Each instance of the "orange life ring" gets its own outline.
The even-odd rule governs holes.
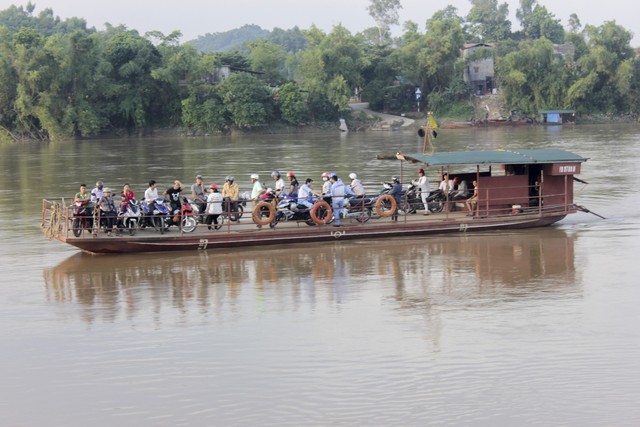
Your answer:
[[[314,223],[318,225],[322,225],[326,224],[331,218],[333,213],[330,205],[325,201],[319,201],[313,205],[310,211],[310,216]],[[318,210],[323,207],[326,212],[325,218],[320,218],[318,215]]]
[[[270,203],[266,202],[261,202],[254,206],[252,213],[252,218],[254,222],[259,225],[267,225],[272,222],[275,218],[275,210],[274,206]],[[266,218],[262,214],[265,207],[268,210],[269,214]]]
[[[397,203],[394,196],[388,194],[384,194],[378,198],[375,204],[375,209],[377,213],[380,217],[387,217],[391,216],[396,212],[397,208]],[[390,210],[387,211],[383,210],[383,206],[382,206],[385,201],[389,202],[391,206]]]

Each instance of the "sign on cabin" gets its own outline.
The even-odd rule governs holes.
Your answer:
[[[574,175],[580,173],[580,169],[581,163],[557,163],[555,164],[546,165],[544,170],[545,174],[552,175]]]

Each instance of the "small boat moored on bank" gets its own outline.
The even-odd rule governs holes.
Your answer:
[[[288,221],[273,227],[263,226],[266,216],[271,217],[273,211],[263,203],[254,208],[250,219],[244,217],[238,222],[228,221],[218,229],[210,229],[204,224],[198,225],[195,231],[187,233],[179,227],[166,234],[155,233],[151,227],[133,235],[123,233],[108,236],[98,228],[99,221],[92,221],[92,227],[79,232],[73,228],[73,206],[65,206],[63,200],[43,199],[41,228],[47,237],[69,244],[90,253],[123,253],[219,249],[246,246],[280,245],[298,243],[425,235],[429,234],[529,228],[553,224],[568,215],[585,209],[574,203],[574,176],[581,172],[581,166],[587,159],[568,151],[557,149],[539,149],[535,150],[512,150],[445,152],[428,155],[420,153],[398,153],[378,158],[400,161],[400,179],[407,164],[438,170],[441,175],[445,173],[467,183],[477,182],[477,198],[470,212],[465,200],[446,193],[442,212],[428,215],[415,215],[416,209],[423,209],[421,200],[418,204],[405,197],[398,207],[381,196],[375,204],[375,216],[369,221],[363,221],[358,215],[344,219],[339,227],[330,223],[331,212],[326,213],[326,220],[306,221]],[[392,221],[391,216],[397,209],[400,214],[398,222]]]

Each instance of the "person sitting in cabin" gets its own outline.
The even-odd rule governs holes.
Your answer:
[[[469,212],[470,213],[466,216],[474,216],[477,207],[478,199],[478,189],[477,180],[473,180],[473,194],[466,202],[466,206]]]
[[[450,180],[449,177],[448,173],[444,173],[442,177],[442,180],[439,186],[439,190],[442,191],[445,196],[449,194],[454,188],[454,184],[453,180]]]
[[[470,192],[468,188],[466,180],[461,180],[463,181],[460,181],[452,195],[452,200],[456,201],[457,200],[465,200],[470,197]],[[458,179],[459,178],[455,178],[454,181]]]

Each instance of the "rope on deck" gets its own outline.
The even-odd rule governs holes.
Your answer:
[[[63,221],[62,205],[57,202],[53,202],[51,206],[51,213],[49,218],[49,222],[45,230],[45,236],[50,240],[62,233],[62,219]]]

